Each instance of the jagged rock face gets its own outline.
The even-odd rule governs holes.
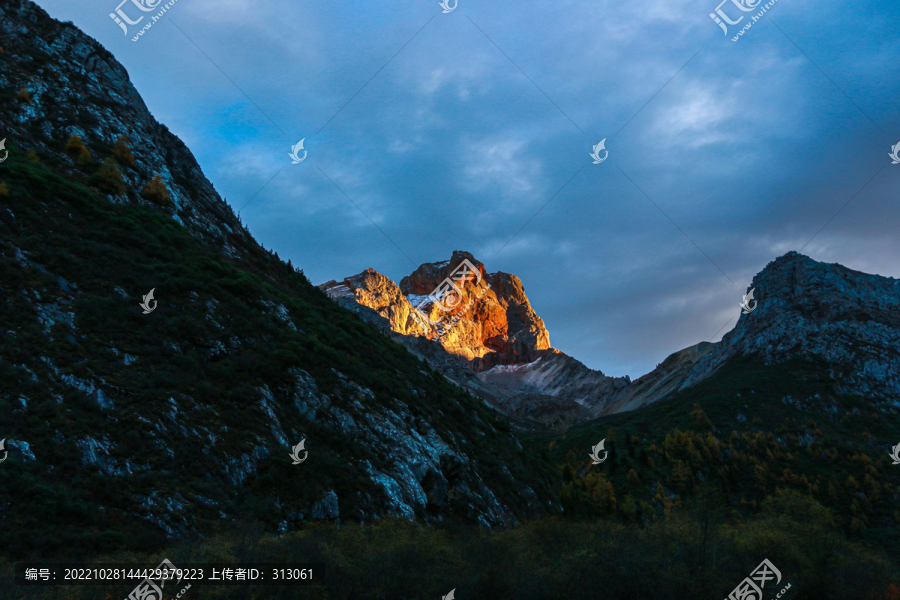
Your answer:
[[[330,281],[319,286],[327,295],[406,347],[456,383],[484,399],[504,414],[554,427],[560,427],[608,412],[611,403],[630,394],[628,378],[609,377],[550,347],[548,333],[541,318],[533,310],[518,277],[505,273],[487,273],[484,265],[467,252],[455,251],[449,261],[423,264],[397,286],[391,280],[371,269],[338,282]],[[453,292],[445,296],[432,294],[449,279],[456,285]],[[473,269],[468,277],[453,279],[462,267]]]
[[[156,174],[161,175],[171,195],[173,205],[163,208],[194,233],[218,244],[231,256],[245,255],[248,247],[257,246],[227,204],[223,202],[186,146],[163,125],[157,122],[130,81],[127,71],[105,48],[71,24],[55,22],[38,6],[27,0],[11,0],[3,2],[0,28],[3,50],[0,58],[0,88],[15,93],[24,88],[31,99],[0,102],[0,123],[7,146],[53,154],[66,165],[73,176],[80,177],[73,158],[64,152],[69,137],[77,134],[95,157],[112,147],[120,135],[126,135],[135,160],[135,165],[120,167],[128,190],[123,196],[111,196],[112,200],[150,204],[139,193]]]
[[[423,326],[422,322],[413,317],[413,307],[395,283],[383,275],[371,268],[361,273],[338,282],[333,280],[319,286],[332,299],[338,301],[349,298],[355,303],[373,310],[380,316],[387,320],[391,330],[404,335],[427,335],[433,328]]]
[[[331,298],[346,306],[349,301],[372,310],[387,321],[391,331],[404,335],[421,336],[439,343],[448,353],[467,359],[476,372],[497,365],[527,364],[534,361],[550,348],[549,335],[541,319],[532,308],[518,277],[501,272],[488,274],[483,265],[467,252],[455,251],[449,261],[423,264],[410,275],[402,279],[399,288],[394,282],[371,268],[338,282],[333,280],[318,286]],[[435,302],[431,296],[465,261],[474,266],[476,270],[467,281],[456,282],[459,293],[452,293],[446,300]]]
[[[319,391],[311,377],[303,371],[293,370],[294,384],[288,392],[295,407],[333,435],[339,435],[365,443],[370,454],[391,457],[386,465],[377,466],[367,459],[359,461],[359,470],[379,488],[387,502],[367,500],[376,516],[390,515],[417,518],[435,515],[461,502],[468,504],[467,512],[487,526],[507,526],[516,523],[514,515],[497,500],[480,478],[473,477],[475,466],[467,455],[454,449],[455,441],[446,439],[424,420],[411,422],[409,407],[400,401],[391,409],[372,410],[375,394],[337,371],[345,397],[355,399],[341,408],[333,405],[331,398]],[[332,491],[312,508],[312,519],[321,513],[331,518],[338,518],[339,499]]]
[[[820,263],[794,251],[773,261],[755,277],[751,285],[758,305],[750,314],[742,314],[735,328],[696,364],[680,387],[689,387],[711,375],[731,356],[757,354],[768,363],[779,362],[791,357],[818,357],[827,361],[841,391],[896,403],[900,402],[900,280],[857,272],[837,264]]]
[[[518,277],[500,272],[488,274],[483,264],[467,252],[455,251],[449,261],[423,264],[410,275],[401,280],[399,288],[414,307],[425,301],[421,308],[438,330],[446,323],[451,323],[437,339],[447,351],[473,361],[473,367],[478,371],[499,364],[522,364],[531,362],[550,348],[549,335],[542,321],[532,308]],[[468,281],[456,282],[461,294],[453,293],[442,303],[428,301],[428,297],[464,264],[465,260],[476,269]]]

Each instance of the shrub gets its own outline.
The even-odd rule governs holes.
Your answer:
[[[118,138],[114,146],[112,154],[115,159],[122,165],[129,166],[134,166],[135,160],[133,155],[130,149],[126,135],[122,134]]]
[[[141,195],[148,200],[162,206],[169,206],[172,204],[171,197],[164,180],[160,174],[156,174],[145,186],[141,192]]]
[[[77,134],[73,134],[69,139],[66,145],[66,151],[69,155],[73,156],[77,156],[82,150],[86,149],[82,140]]]
[[[641,481],[639,476],[635,470],[631,469],[627,475],[627,479],[630,484],[635,485],[640,485]]]
[[[81,138],[77,135],[73,134],[68,141],[66,147],[66,153],[75,158],[77,163],[80,167],[84,167],[92,162],[92,157],[89,150],[85,146]]]
[[[17,95],[17,99],[27,103],[31,103],[31,97],[29,91],[24,87],[19,90]]]
[[[104,161],[98,170],[94,178],[96,187],[104,192],[120,196],[126,192],[126,185],[117,164],[114,159],[111,157]]]

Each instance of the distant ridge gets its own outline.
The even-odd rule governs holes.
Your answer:
[[[610,377],[549,346],[549,332],[530,305],[519,277],[504,273],[487,274],[484,265],[467,252],[455,251],[449,261],[423,264],[398,285],[371,269],[352,277],[318,286],[345,306],[355,305],[372,310],[370,320],[417,355],[429,358],[450,377],[510,416],[565,429],[571,423],[634,409],[664,399],[711,376],[731,357],[758,353],[767,362],[783,361],[798,356],[818,356],[833,365],[845,393],[871,396],[900,405],[900,281],[817,262],[793,251],[775,260],[753,279],[757,308],[749,314],[742,314],[735,328],[718,343],[703,342],[673,353],[651,372],[633,381],[626,377]],[[449,313],[459,319],[442,336],[413,317],[413,305],[422,301],[465,259],[478,266],[484,282],[464,289],[463,301],[478,296],[473,308]],[[442,315],[428,302],[429,317]],[[488,283],[492,289],[481,293]]]

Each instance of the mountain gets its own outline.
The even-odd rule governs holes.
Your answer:
[[[687,371],[713,347],[705,342],[673,354],[654,371],[634,382],[628,377],[611,377],[550,346],[548,329],[532,307],[519,277],[502,272],[488,273],[483,264],[468,252],[455,251],[448,261],[424,264],[397,284],[371,268],[355,276],[330,281],[318,286],[331,298],[352,311],[445,374],[449,379],[480,397],[524,428],[545,427],[565,428],[572,423],[638,407],[660,399],[682,384]],[[474,274],[456,289],[448,287],[448,302],[441,302],[435,291],[462,267]]]
[[[349,299],[376,312],[389,322],[390,330],[405,335],[423,336],[437,341],[448,353],[466,359],[476,372],[498,365],[525,364],[533,361],[549,348],[549,336],[543,322],[532,309],[518,277],[501,272],[488,274],[484,266],[469,253],[456,251],[449,261],[423,264],[398,285],[372,269],[338,282],[332,281],[318,286],[334,299]],[[457,286],[458,293],[451,295],[444,305],[429,299],[430,294],[460,268],[467,269],[468,280]]]
[[[419,356],[427,356],[447,375],[506,414],[533,422],[564,427],[572,423],[635,409],[668,398],[708,378],[732,357],[759,354],[766,363],[783,361],[793,357],[819,357],[832,365],[843,392],[869,396],[882,403],[897,405],[900,390],[900,280],[856,272],[839,265],[822,264],[793,251],[771,263],[753,279],[757,309],[742,315],[735,328],[716,344],[703,342],[674,353],[649,373],[637,379],[610,377],[549,346],[549,334],[527,299],[520,279],[507,273],[487,274],[483,265],[467,252],[455,251],[449,261],[422,265],[398,286],[372,269],[339,282],[333,281],[318,286],[344,306],[372,309],[368,319]],[[427,296],[465,260],[477,266],[480,276],[478,285],[464,287],[459,307],[444,313]],[[413,306],[422,302],[427,319],[416,319]]]
[[[691,368],[679,389],[690,387],[714,373],[730,358],[743,355],[757,355],[768,364],[780,362],[793,357],[818,357],[829,365],[840,392],[868,397],[874,405],[900,409],[900,280],[857,272],[837,264],[820,263],[796,252],[790,252],[771,263],[755,277],[751,285],[758,299],[758,306],[749,314],[742,314],[737,326]]]
[[[550,347],[549,336],[543,322],[532,308],[519,278],[506,272],[488,273],[482,263],[469,253],[457,250],[448,261],[423,264],[398,284],[372,269],[339,281],[330,281],[319,286],[330,298],[357,314],[464,388],[480,397],[505,414],[529,421],[563,423],[589,418],[590,413],[582,404],[565,395],[573,389],[590,389],[594,385],[600,386],[593,393],[605,394],[615,380],[588,369],[577,361]],[[546,366],[557,372],[559,388],[551,390],[547,384],[536,386],[523,380],[522,375],[533,373],[543,374]],[[455,286],[442,302],[431,294],[448,280]],[[467,275],[464,280],[455,283],[451,276],[462,268]],[[563,381],[575,372],[582,380]]]
[[[0,546],[11,555],[76,555],[123,548],[150,550],[174,537],[208,535],[244,519],[274,531],[290,531],[311,520],[367,521],[393,515],[433,523],[469,523],[499,528],[559,511],[555,471],[540,459],[527,455],[495,412],[328,298],[288,262],[260,246],[216,192],[185,145],[151,115],[120,64],[95,41],[70,24],[57,22],[28,0],[10,0],[0,5],[0,131],[10,155],[0,166],[0,370],[0,438],[8,439],[9,457],[0,467]],[[291,448],[305,439],[306,461],[292,465]]]
[[[482,398],[503,413],[516,418],[520,426],[531,424],[563,426],[603,412],[599,408],[627,388],[630,379],[608,377],[601,372],[590,370],[578,361],[551,347],[545,324],[532,308],[519,277],[502,272],[488,273],[484,265],[468,252],[455,251],[448,261],[424,264],[402,279],[399,286],[373,269],[338,281],[330,281],[318,287],[343,306],[365,315],[368,321],[438,369],[454,382]]]
[[[125,191],[110,196],[114,201],[155,202],[161,210],[196,236],[211,244],[216,244],[229,256],[246,256],[256,245],[227,204],[222,201],[186,146],[163,125],[156,121],[131,83],[124,67],[102,46],[70,23],[61,23],[52,19],[39,7],[27,0],[12,0],[3,3],[3,20],[0,25],[3,36],[3,51],[0,55],[0,88],[3,92],[0,114],[7,145],[55,157],[58,166],[69,166],[88,157],[66,143],[76,135],[96,157],[95,165],[112,153],[119,136],[126,134],[134,159],[119,170],[125,185]],[[156,174],[162,176],[168,191],[168,198],[143,199],[141,192]],[[98,176],[94,173],[70,169],[69,174],[81,182],[93,175],[93,182],[109,190],[116,182]]]
[[[769,264],[751,283],[758,303],[718,344],[701,344],[676,352],[640,379],[609,377],[552,348],[546,327],[529,302],[522,282],[512,274],[490,273],[470,254],[455,252],[448,262],[424,265],[396,284],[373,270],[316,288],[301,271],[258,244],[211,185],[186,147],[150,115],[121,65],[92,39],[24,0],[0,4],[0,135],[10,153],[0,164],[0,432],[8,453],[0,473],[0,598],[124,598],[131,586],[22,588],[5,584],[17,559],[58,559],[159,564],[160,555],[182,563],[317,561],[329,567],[312,586],[222,587],[211,593],[220,598],[437,598],[457,587],[459,598],[596,598],[685,598],[725,597],[764,557],[779,567],[796,598],[898,598],[900,576],[900,470],[889,454],[898,441],[898,282],[790,253]],[[609,456],[596,465],[587,452],[602,440]],[[303,462],[293,465],[291,448],[304,441]]]

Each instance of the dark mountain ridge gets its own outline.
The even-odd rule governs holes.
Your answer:
[[[0,167],[0,350],[0,438],[7,438],[11,454],[0,470],[0,539],[9,552],[126,546],[145,549],[167,537],[204,534],[241,517],[284,532],[312,519],[364,521],[392,515],[432,522],[462,521],[500,528],[557,510],[550,468],[522,453],[517,441],[486,407],[326,298],[301,273],[258,245],[214,190],[185,146],[150,115],[122,67],[97,43],[69,24],[57,23],[31,2],[13,0],[0,6],[0,127],[11,155]],[[300,465],[291,464],[290,448],[305,439],[310,458]],[[153,289],[153,311],[143,315],[142,298]]]
[[[858,272],[837,264],[820,263],[796,252],[790,252],[770,263],[754,279],[750,287],[756,290],[759,305],[751,314],[742,314],[737,326],[692,368],[681,387],[686,389],[707,377],[733,356],[757,354],[767,363],[779,362],[789,357],[819,357],[830,365],[841,392],[868,397],[873,402],[896,411],[900,406],[900,280]]]

